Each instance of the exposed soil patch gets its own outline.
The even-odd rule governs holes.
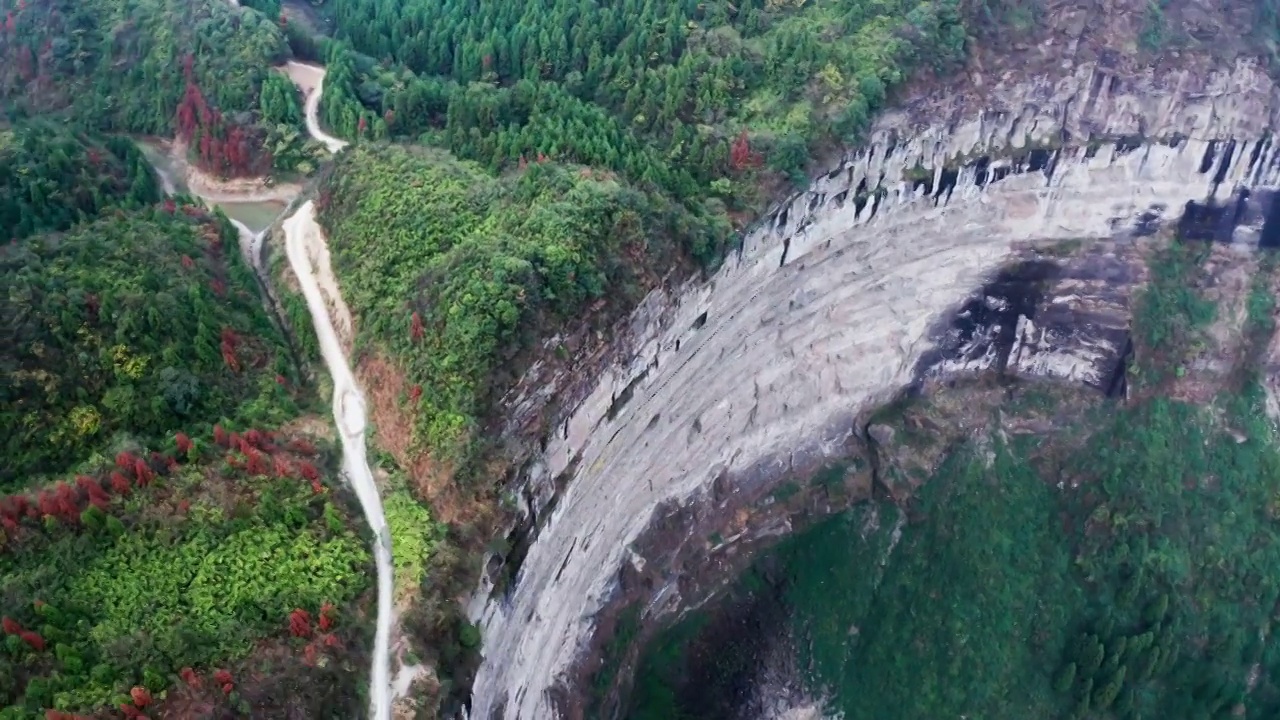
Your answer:
[[[370,352],[359,360],[356,370],[361,386],[365,388],[370,409],[370,418],[377,432],[372,440],[395,458],[398,464],[408,472],[417,496],[427,503],[436,519],[451,525],[460,524],[490,527],[495,519],[495,510],[491,502],[483,502],[456,485],[451,467],[439,463],[428,453],[413,444],[414,413],[410,406],[411,388],[404,375],[382,353]]]
[[[244,178],[222,179],[201,170],[186,161],[188,148],[182,140],[158,140],[160,148],[167,149],[174,171],[181,174],[191,193],[211,203],[226,202],[257,202],[274,201],[289,202],[302,193],[303,188],[299,184],[287,182],[276,182],[268,178]]]

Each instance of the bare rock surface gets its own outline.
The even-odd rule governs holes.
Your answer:
[[[471,613],[482,624],[485,658],[474,687],[473,717],[542,720],[560,716],[551,689],[565,683],[590,642],[597,614],[615,591],[620,570],[660,504],[690,498],[717,481],[731,494],[740,478],[777,476],[800,462],[837,455],[854,429],[854,418],[915,379],[922,359],[938,347],[937,327],[1019,249],[1071,239],[1119,237],[1179,216],[1188,201],[1228,200],[1236,187],[1274,187],[1280,179],[1280,153],[1265,137],[1278,109],[1277,90],[1260,67],[1242,60],[1224,71],[1205,73],[1175,70],[1119,79],[1091,63],[1067,68],[1055,76],[983,81],[981,97],[959,92],[952,106],[941,101],[927,126],[914,125],[907,113],[885,116],[864,146],[773,213],[708,282],[690,282],[675,292],[654,291],[623,330],[633,353],[613,365],[566,412],[523,477],[527,509],[543,520],[511,591],[491,601],[482,587]],[[1014,372],[1102,382],[1094,358],[1056,355],[1056,333],[1080,333],[1073,345],[1113,354],[1119,340],[1106,316],[1128,300],[1091,291],[1093,299],[1073,306],[1073,291],[1107,283],[1107,273],[1080,271],[1046,279],[1053,301],[1010,329],[1008,364]],[[509,408],[536,406],[552,393],[546,387],[512,395]],[[1098,316],[1092,326],[1070,323],[1073,313]],[[1120,257],[1096,261],[1121,273],[1126,266]],[[680,604],[658,589],[669,608]]]

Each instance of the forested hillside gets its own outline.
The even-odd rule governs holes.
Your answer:
[[[333,498],[337,462],[331,452],[319,452],[305,439],[253,429],[240,435],[217,428],[209,435],[178,434],[150,448],[122,442],[113,460],[103,459],[36,492],[0,496],[0,719],[102,716],[213,717],[222,712],[261,717],[351,718],[362,705],[355,684],[363,671],[365,638],[356,600],[372,584],[368,544],[350,529],[360,512]]]
[[[718,232],[660,194],[640,191],[611,174],[585,168],[533,162],[519,172],[496,180],[475,166],[437,151],[418,151],[391,146],[345,152],[322,185],[319,205],[345,298],[357,312],[361,337],[392,353],[413,386],[405,408],[415,418],[416,438],[438,458],[458,461],[468,459],[494,388],[501,388],[516,370],[510,361],[552,323],[588,320],[608,303],[626,310],[654,281],[648,270],[680,252],[705,244]]]
[[[42,230],[63,230],[80,221],[92,218],[108,207],[137,208],[160,200],[154,171],[134,144],[117,139],[99,139],[42,122],[21,126],[10,132],[0,132],[0,229],[8,236],[0,239],[18,239]]]
[[[327,6],[352,49],[376,58],[393,58],[409,69],[396,72],[377,69],[338,44],[332,48],[325,104],[327,122],[345,135],[425,137],[495,170],[541,155],[613,170],[636,182],[663,189],[695,207],[714,197],[708,212],[758,208],[764,199],[757,188],[777,177],[801,181],[812,152],[823,144],[855,137],[894,86],[919,66],[955,64],[964,52],[965,34],[955,0],[866,2],[860,0],[711,2],[640,0],[584,4],[571,0],[547,3],[332,0]]]
[[[239,250],[237,233],[224,218],[181,200],[162,200],[137,147],[123,138],[103,139],[41,123],[22,124],[0,136],[0,221],[11,236],[0,251],[0,454],[0,719],[120,716],[207,717],[223,716],[351,718],[366,704],[358,685],[367,661],[364,609],[373,571],[358,512],[337,476],[337,458],[328,442],[289,426],[313,400]],[[265,105],[288,106],[269,93]]]
[[[5,381],[0,384],[0,429],[6,461],[0,473],[0,488],[24,483],[29,475],[61,472],[95,452],[107,452],[122,435],[151,441],[179,430],[205,429],[220,417],[236,417],[251,422],[280,422],[292,412],[287,379],[293,374],[279,333],[266,317],[249,271],[238,253],[235,229],[194,206],[175,206],[172,202],[121,216],[107,216],[58,236],[38,236],[0,248],[0,326],[6,339],[0,359]]]
[[[83,0],[0,0],[0,108],[21,115],[59,115],[105,131],[172,136],[180,132],[192,145],[197,160],[203,168],[227,175],[255,174],[271,168],[273,157],[262,148],[279,119],[260,112],[259,95],[272,67],[289,56],[288,44],[276,23],[253,11],[236,9],[224,0]],[[186,123],[179,121],[179,106],[191,113]]]

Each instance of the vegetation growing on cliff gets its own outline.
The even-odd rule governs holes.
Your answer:
[[[438,152],[418,152],[393,147],[359,149],[344,154],[321,188],[320,209],[345,297],[358,314],[361,339],[391,353],[413,386],[404,401],[414,418],[416,439],[440,461],[463,462],[470,460],[494,391],[512,379],[512,360],[550,326],[586,319],[610,302],[625,308],[653,281],[644,274],[662,258],[703,241],[713,230],[659,195],[634,189],[610,174],[536,161],[520,172],[495,180],[478,168]]]
[[[1141,392],[1128,404],[1106,403],[1046,443],[1043,438],[1019,433],[1011,415],[1034,412],[1020,405],[1005,406],[978,438],[971,437],[952,453],[906,508],[908,521],[895,541],[892,505],[864,506],[785,542],[761,564],[739,593],[789,619],[741,674],[718,672],[731,654],[723,644],[702,650],[705,661],[685,668],[686,659],[661,642],[639,678],[633,717],[729,717],[698,711],[716,698],[729,697],[766,662],[801,668],[805,689],[848,718],[934,718],[946,715],[1072,718],[1270,718],[1280,707],[1280,643],[1271,627],[1280,594],[1280,534],[1276,498],[1280,496],[1280,456],[1274,424],[1265,416],[1265,395],[1249,371],[1228,378],[1226,391],[1209,408]],[[1143,376],[1174,377],[1150,366],[1177,368],[1194,349],[1188,331],[1213,319],[1213,305],[1199,295],[1193,280],[1204,254],[1191,246],[1158,251],[1134,332],[1140,345],[1158,335],[1165,352],[1143,356]],[[1273,304],[1262,299],[1274,262],[1264,262],[1251,297],[1246,332],[1270,336]],[[669,642],[688,642],[677,629]]]

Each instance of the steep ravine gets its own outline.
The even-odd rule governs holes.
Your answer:
[[[1280,180],[1280,150],[1267,138],[1280,104],[1276,87],[1259,67],[1242,61],[1229,70],[1202,75],[1181,71],[1122,78],[1085,64],[1054,78],[1013,79],[981,88],[982,106],[941,100],[932,125],[916,125],[903,114],[882,118],[866,144],[768,218],[709,281],[651,294],[633,316],[624,344],[633,348],[561,417],[521,482],[540,526],[512,588],[492,600],[483,587],[471,609],[483,628],[485,658],[475,684],[472,718],[540,719],[558,716],[557,697],[573,696],[576,666],[590,645],[598,614],[615,595],[621,569],[639,561],[632,550],[663,502],[681,505],[713,485],[723,498],[839,457],[860,416],[912,381],[921,362],[937,344],[932,329],[1020,245],[1119,236],[1180,216],[1188,201],[1216,201],[1227,211],[1209,213],[1231,239],[1237,188],[1275,187]],[[570,378],[538,376],[536,367],[520,392],[505,400],[514,426],[555,392],[566,392]],[[651,613],[681,606],[671,569],[664,584],[646,591]],[[1028,362],[1026,373],[1072,372],[1071,362]],[[1233,231],[1244,245],[1260,241],[1253,228]]]

